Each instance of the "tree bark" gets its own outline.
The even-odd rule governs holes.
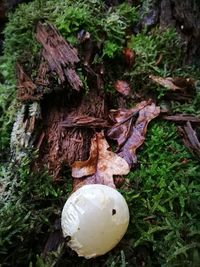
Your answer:
[[[158,25],[162,28],[171,27],[175,27],[178,32],[181,36],[185,43],[186,49],[185,57],[182,62],[185,64],[195,64],[200,66],[200,48],[199,44],[200,40],[200,1],[196,0],[184,0],[186,1],[178,0],[155,0],[150,2],[149,6],[144,8],[144,4],[141,10],[144,14],[147,8],[148,10],[147,14],[143,16],[143,18],[141,22],[142,26],[151,27]],[[144,1],[146,6],[146,1]]]

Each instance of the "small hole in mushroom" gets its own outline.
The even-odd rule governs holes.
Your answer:
[[[69,242],[71,240],[71,236],[66,236],[65,238],[65,242]]]
[[[112,215],[115,215],[116,214],[116,210],[114,208],[112,211]]]

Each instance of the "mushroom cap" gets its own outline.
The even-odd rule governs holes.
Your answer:
[[[93,185],[84,185],[70,196],[66,202],[63,209],[61,219],[61,224],[64,237],[69,237],[71,238],[67,245],[77,252],[78,256],[82,256],[86,258],[90,258],[103,255],[115,247],[125,234],[129,223],[129,212],[127,204],[124,198],[117,190],[105,185],[95,184]]]

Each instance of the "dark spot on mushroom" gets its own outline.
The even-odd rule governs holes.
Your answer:
[[[71,240],[71,236],[66,236],[65,238],[65,242],[69,242]]]
[[[114,209],[112,209],[112,215],[115,215],[116,214],[116,210]]]

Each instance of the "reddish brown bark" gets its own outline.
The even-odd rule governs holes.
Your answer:
[[[47,77],[47,73],[49,72],[49,67],[47,63],[48,62],[42,61],[39,67],[37,78],[36,77],[35,83],[40,86],[47,86],[49,85],[49,81]]]
[[[42,98],[43,94],[37,92],[37,87],[33,81],[28,76],[24,71],[22,66],[19,64],[17,64],[18,82],[18,89],[17,98],[21,101],[33,100],[31,101],[39,100]]]
[[[195,155],[200,159],[200,141],[198,139],[196,131],[193,128],[190,122],[188,121],[184,126],[183,128],[179,127],[179,130],[183,137],[183,140],[185,145],[191,152],[191,153]]]
[[[76,49],[70,46],[68,42],[62,37],[54,26],[50,24],[44,25],[39,22],[37,26],[36,37],[38,41],[44,46],[43,55],[50,67],[53,72],[57,73],[57,74],[62,82],[68,81],[72,88],[78,91],[82,88],[83,85],[81,80],[75,69],[76,65],[80,61]]]
[[[59,180],[62,176],[62,170],[64,166],[70,166],[75,161],[82,160],[86,160],[89,154],[90,144],[90,140],[94,133],[94,130],[87,127],[77,127],[77,125],[72,123],[70,127],[63,127],[62,124],[70,119],[68,118],[91,117],[98,116],[100,121],[105,122],[105,110],[106,112],[104,95],[102,93],[98,93],[91,89],[89,96],[82,96],[74,95],[69,99],[65,90],[48,95],[42,102],[42,110],[43,124],[41,136],[38,139],[38,143],[40,147],[40,157],[36,164],[40,169],[44,166],[47,166],[50,172],[53,176],[55,180]],[[94,124],[92,128],[97,127]]]
[[[187,121],[195,123],[200,123],[200,118],[195,116],[183,114],[176,114],[174,115],[165,116],[161,117],[165,119],[166,120],[182,123],[183,122],[187,122]]]

